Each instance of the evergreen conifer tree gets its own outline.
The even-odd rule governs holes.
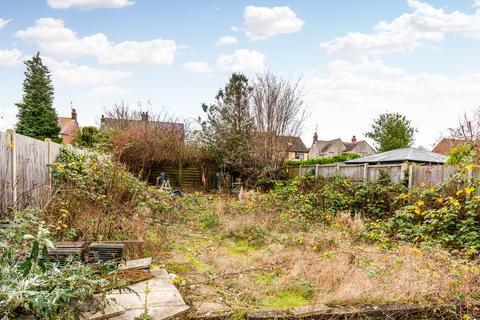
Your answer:
[[[41,60],[39,52],[30,59],[24,62],[26,66],[25,77],[23,84],[23,98],[21,103],[17,103],[18,111],[16,129],[17,133],[42,140],[49,137],[52,141],[61,142],[60,133],[60,128],[58,124],[57,114],[53,106],[54,89],[51,83],[50,72]]]

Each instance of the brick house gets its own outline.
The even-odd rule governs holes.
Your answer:
[[[350,142],[344,142],[339,138],[331,140],[318,140],[318,136],[315,131],[313,138],[313,142],[308,155],[309,159],[313,159],[323,157],[331,157],[339,155],[345,153],[353,153],[358,154],[363,156],[367,156],[372,155],[376,153],[374,149],[370,146],[368,142],[364,140],[357,140],[355,134],[352,138]]]
[[[448,156],[453,148],[461,144],[466,143],[466,141],[461,139],[446,138],[442,138],[442,139],[432,150],[432,152]]]
[[[72,144],[79,133],[80,133],[81,129],[78,123],[76,109],[72,108],[71,111],[71,117],[58,117],[58,124],[61,129],[60,134],[63,144]]]

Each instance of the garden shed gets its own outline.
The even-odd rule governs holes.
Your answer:
[[[347,164],[396,164],[408,162],[414,163],[434,165],[444,164],[448,157],[441,154],[415,148],[401,148],[373,155],[355,159],[352,159],[345,162]]]

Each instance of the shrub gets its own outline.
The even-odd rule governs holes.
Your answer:
[[[328,178],[316,178],[312,176],[306,176],[304,177],[297,177],[289,181],[278,183],[276,188],[273,192],[274,195],[279,196],[286,200],[299,213],[313,219],[322,218],[328,220],[331,216],[341,211],[348,211],[353,215],[360,214],[364,217],[371,218],[379,218],[387,215],[400,207],[396,197],[407,189],[403,185],[397,184],[386,183],[382,180],[375,182],[360,182],[350,181],[343,177],[339,176]]]
[[[336,156],[330,157],[323,157],[314,159],[302,160],[293,160],[285,161],[285,165],[288,166],[298,166],[302,165],[303,166],[314,165],[318,164],[320,165],[331,164],[339,162],[344,162],[348,160],[355,159],[360,157],[360,155],[351,153],[345,153]]]
[[[56,225],[57,233],[57,238],[73,240],[75,236],[98,240],[118,240],[142,237],[144,232],[144,225],[143,220],[155,210],[159,210],[162,199],[160,193],[152,191],[144,181],[125,170],[122,165],[106,160],[101,162],[95,154],[87,155],[81,155],[69,149],[63,149],[57,160],[52,166],[53,179],[58,190],[44,214],[44,218],[50,223]]]
[[[401,208],[395,211],[388,219],[369,224],[369,231],[374,233],[380,230],[393,240],[411,242],[416,244],[431,245],[438,244],[456,251],[462,251],[471,255],[477,253],[480,249],[480,196],[474,194],[479,182],[467,179],[462,175],[458,175],[454,181],[443,186],[422,191],[417,191],[406,193],[400,196],[404,204]]]

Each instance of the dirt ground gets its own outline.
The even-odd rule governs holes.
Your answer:
[[[400,245],[388,250],[366,240],[361,235],[365,228],[360,218],[353,218],[347,213],[340,214],[328,225],[305,220],[301,215],[255,200],[241,202],[233,198],[195,195],[187,199],[190,203],[184,208],[178,222],[169,225],[155,224],[148,229],[146,237],[147,245],[145,254],[153,256],[155,263],[166,268],[169,273],[175,274],[174,282],[180,289],[187,303],[198,313],[204,313],[206,309],[242,311],[256,309],[286,309],[310,304],[343,305],[385,304],[391,303],[442,304],[475,297],[480,278],[478,264],[455,259],[442,250],[426,249]]]

